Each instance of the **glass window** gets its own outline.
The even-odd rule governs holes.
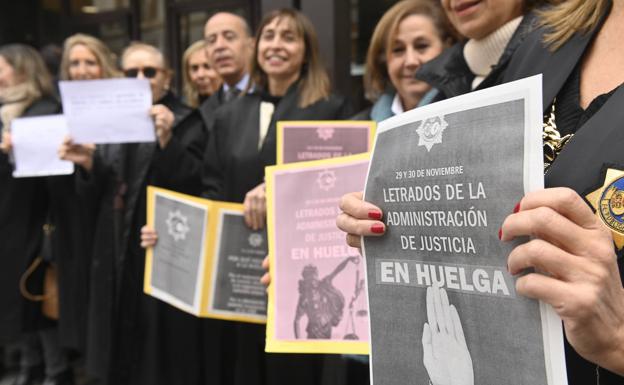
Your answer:
[[[141,12],[141,19],[140,23],[141,29],[141,40],[158,48],[165,53],[165,0],[140,0]]]
[[[182,52],[190,45],[196,41],[203,39],[204,33],[204,26],[211,13],[207,11],[202,11],[200,12],[192,12],[181,15],[179,21],[180,22],[179,39],[180,47]]]
[[[106,43],[111,50],[119,56],[123,50],[130,42],[130,38],[127,19],[125,19],[108,22],[94,23],[85,24],[81,25],[77,28],[76,32],[86,33],[100,38],[105,43]]]
[[[88,14],[96,14],[101,12],[118,10],[125,9],[129,7],[130,0],[71,0],[71,10],[73,14],[87,13]]]
[[[62,9],[61,0],[44,0],[41,4],[40,18],[39,23],[40,39],[39,43],[41,46],[52,43],[59,44],[64,40],[64,31],[62,23],[62,15],[61,17]]]
[[[379,0],[375,1],[367,0],[351,0],[351,38],[352,46],[351,50],[352,54],[352,75],[356,76],[363,75],[364,65],[369,43],[377,23],[382,16],[391,6],[395,4],[398,0]]]

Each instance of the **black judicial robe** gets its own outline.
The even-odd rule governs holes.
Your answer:
[[[57,268],[59,305],[59,319],[57,323],[60,345],[80,353],[84,353],[86,340],[89,276],[95,216],[95,208],[92,201],[78,193],[75,181],[75,174],[64,176],[52,176],[47,178],[47,185],[49,196],[49,215],[48,220],[54,227],[51,237],[51,255]]]
[[[12,178],[13,167],[7,155],[0,152],[0,341],[6,341],[19,336],[22,332],[34,330],[47,324],[41,314],[41,303],[28,302],[21,294],[19,288],[19,279],[40,251],[43,233],[43,226],[47,218],[48,202],[46,179],[42,177],[28,178]],[[51,98],[43,98],[34,102],[21,116],[26,117],[55,114],[61,110],[59,104]],[[42,269],[36,274],[32,276],[30,290],[34,293],[41,293]]]
[[[276,163],[276,122],[284,120],[337,120],[346,119],[353,114],[345,98],[332,95],[328,100],[322,100],[303,109],[297,106],[299,96],[296,83],[277,104],[262,146],[258,150],[259,136],[259,115],[262,98],[260,93],[247,94],[236,99],[221,107],[216,113],[213,129],[205,157],[205,166],[203,176],[203,195],[209,198],[242,203],[246,193],[264,181],[264,167]],[[228,369],[234,372],[234,381],[235,385],[294,384],[320,384],[325,376],[323,363],[328,359],[325,355],[268,354],[264,353],[265,337],[265,325],[236,324],[236,336],[235,367]],[[231,346],[223,347],[224,351],[230,355]]]
[[[175,309],[143,293],[144,250],[140,249],[140,228],[145,224],[146,188],[148,184],[189,194],[200,195],[202,158],[207,138],[205,123],[198,111],[192,111],[169,93],[159,102],[171,109],[175,116],[172,138],[164,150],[155,143],[110,144],[98,147],[91,174],[80,177],[82,193],[98,201],[98,213],[91,270],[87,364],[87,370],[107,384],[196,384],[202,382],[198,318]]]
[[[211,131],[214,120],[214,117],[217,109],[227,102],[224,101],[224,90],[222,85],[221,87],[203,102],[198,108],[199,112],[206,123],[206,127]]]
[[[605,168],[612,167],[624,170],[624,129],[624,87],[620,86],[604,105],[586,122],[581,126],[556,159],[545,176],[545,187],[570,187],[583,197],[603,185]],[[535,30],[518,49],[505,72],[504,81],[511,81],[542,73],[543,77],[543,104],[544,112],[548,111],[554,100],[578,64],[589,49],[592,40],[601,27],[601,22],[591,33],[584,35],[576,34],[564,45],[555,52],[551,52],[543,45],[543,30]],[[583,359],[566,343],[566,356],[569,385],[597,384],[602,385],[624,384],[624,378],[607,371]],[[623,251],[618,251],[618,263],[621,277],[623,270]],[[596,375],[599,371],[599,381]]]

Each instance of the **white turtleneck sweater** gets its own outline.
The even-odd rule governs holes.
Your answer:
[[[512,36],[518,27],[522,19],[522,15],[508,22],[492,33],[484,38],[478,40],[472,39],[467,42],[464,48],[464,56],[470,70],[475,76],[472,85],[473,90],[487,77],[491,71],[493,66],[497,64]]]

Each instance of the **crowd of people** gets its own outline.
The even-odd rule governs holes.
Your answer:
[[[80,33],[65,39],[58,78],[67,81],[125,77],[148,79],[151,88],[156,142],[96,145],[74,143],[69,136],[58,150],[59,158],[75,163],[75,172],[68,176],[13,178],[11,123],[15,118],[55,114],[62,110],[51,75],[37,50],[17,43],[0,47],[0,235],[0,343],[7,359],[19,368],[15,384],[74,384],[77,366],[96,384],[246,384],[368,384],[369,362],[362,356],[270,354],[264,352],[265,326],[194,317],[143,293],[144,249],[158,243],[158,234],[146,225],[146,185],[152,185],[192,195],[244,204],[246,225],[255,230],[266,226],[264,167],[276,163],[276,122],[286,120],[382,120],[423,105],[543,72],[545,190],[527,194],[510,213],[498,232],[502,243],[530,235],[531,241],[516,247],[508,257],[508,271],[517,277],[517,293],[551,304],[562,319],[566,337],[566,355],[569,384],[622,384],[624,372],[624,293],[621,276],[623,249],[584,199],[587,194],[603,184],[606,167],[624,170],[623,98],[624,52],[617,47],[624,30],[624,2],[616,0],[479,0],[401,0],[380,18],[369,45],[364,79],[366,96],[373,106],[361,112],[353,111],[347,99],[333,91],[319,51],[315,28],[302,12],[284,8],[265,14],[254,35],[246,20],[233,13],[216,13],[205,23],[204,40],[191,45],[183,56],[183,98],[170,89],[173,73],[160,49],[141,42],[131,43],[118,59],[100,39]],[[362,236],[384,236],[383,212],[354,192],[343,197],[336,222],[351,246],[360,247]],[[46,312],[47,299],[32,293],[46,293],[52,275],[56,277],[58,307]],[[403,382],[427,383],[428,379],[407,379]],[[261,281],[270,285],[268,274]]]

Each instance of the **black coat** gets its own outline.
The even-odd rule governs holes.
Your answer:
[[[545,177],[545,187],[570,187],[583,197],[602,186],[604,178],[603,170],[607,167],[614,166],[624,170],[624,131],[621,126],[624,121],[624,87],[620,86],[617,90],[595,115],[579,128],[575,135],[564,148],[551,166]],[[519,48],[510,62],[504,76],[504,81],[511,81],[542,73],[543,77],[543,101],[544,113],[548,110],[554,99],[590,47],[590,43],[600,28],[601,22],[591,33],[584,35],[574,35],[568,42],[555,52],[551,52],[543,44],[543,30],[535,30]],[[596,378],[596,366],[586,361],[576,354],[566,342],[568,377],[570,385],[599,384],[624,384],[624,379],[600,368],[600,382]],[[618,261],[621,275],[623,270],[621,250]]]
[[[222,86],[207,99],[198,107],[198,110],[206,124],[207,129],[211,131],[213,124],[215,115],[217,109],[227,102],[224,101],[224,90]]]
[[[48,198],[46,178],[41,177],[16,179],[12,177],[13,167],[7,155],[0,153],[0,232],[1,236],[0,251],[0,339],[5,340],[14,338],[22,332],[39,328],[45,323],[40,311],[41,303],[36,303],[25,300],[19,291],[19,279],[40,251],[42,239],[43,226],[47,218]],[[57,114],[60,109],[59,103],[49,97],[35,101],[21,116],[24,117]],[[42,274],[31,276],[31,282],[35,284],[30,290],[35,293],[41,293]]]
[[[199,112],[190,110],[170,94],[159,102],[173,111],[175,116],[173,136],[164,150],[155,143],[113,144],[98,147],[91,175],[83,173],[79,181],[81,192],[98,203],[98,208],[91,274],[87,363],[87,370],[107,383],[122,384],[126,383],[165,384],[177,383],[171,378],[178,378],[180,384],[195,383],[200,359],[197,355],[198,347],[191,346],[199,333],[196,319],[143,294],[144,251],[140,247],[140,229],[146,219],[146,185],[151,185],[196,195],[200,194],[202,157],[207,135],[205,124]],[[169,347],[166,342],[192,344],[186,347],[189,356],[181,358],[175,346]],[[180,361],[183,365],[172,365],[166,362],[168,354],[177,354],[172,359]],[[177,332],[180,339],[166,337]],[[188,375],[192,380],[182,381]]]
[[[297,85],[293,85],[277,104],[264,141],[259,150],[259,115],[262,98],[259,93],[248,94],[231,101],[217,110],[213,129],[205,157],[205,165],[203,177],[205,197],[233,202],[243,202],[246,193],[264,181],[264,168],[276,163],[276,122],[286,120],[337,120],[346,119],[353,113],[344,98],[332,95],[329,99],[320,101],[305,108],[298,107],[298,98]],[[236,344],[234,348],[229,341],[220,341],[222,352],[229,358],[234,360],[233,366],[225,362],[226,372],[221,376],[229,381],[233,380],[236,385],[293,384],[321,384],[326,357],[322,355],[284,355],[264,353],[265,337],[265,325],[239,324],[235,327]],[[222,326],[222,334],[232,333],[232,326]]]
[[[91,262],[91,253],[93,246],[93,230],[95,218],[95,209],[92,201],[77,192],[75,175],[47,177],[47,187],[49,195],[49,221],[55,227],[51,237],[51,256],[57,268],[58,280],[59,309],[58,332],[61,345],[79,352],[84,352],[86,340],[88,299],[89,287],[89,270]]]
[[[328,99],[317,102],[305,108],[298,108],[298,96],[297,85],[293,85],[275,108],[263,145],[258,150],[259,136],[259,118],[261,99],[260,93],[248,94],[231,101],[216,111],[213,131],[205,156],[203,179],[203,196],[213,199],[220,199],[233,202],[243,202],[246,193],[264,181],[264,167],[276,164],[276,122],[284,120],[337,120],[346,119],[352,115],[351,108],[345,98],[333,95]]]
[[[465,43],[457,43],[434,59],[422,65],[416,74],[417,78],[429,84],[440,91],[434,100],[438,101],[467,93],[472,91],[472,83],[475,77],[469,68],[463,54]],[[500,84],[506,68],[512,56],[516,50],[535,26],[536,16],[532,11],[525,15],[505,48],[501,57],[490,73],[479,85],[476,89],[483,89]]]

